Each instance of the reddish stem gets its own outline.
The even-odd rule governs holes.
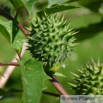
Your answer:
[[[5,11],[0,7],[0,11],[4,17],[5,15],[5,17],[10,20],[14,20],[14,18],[13,17],[9,15],[10,14]]]
[[[4,63],[0,64],[0,66],[9,66],[7,65],[14,66],[20,66],[18,62],[6,62],[8,63]]]
[[[50,80],[51,82],[56,88],[60,93],[60,94],[65,95],[69,95],[60,83],[56,77],[56,76],[53,75],[52,78],[52,80]]]
[[[55,75],[50,76],[52,77],[52,80],[50,80],[51,82],[60,93],[62,96],[63,94],[65,98],[67,98],[66,95],[68,95],[68,97],[70,97],[66,90],[65,90],[61,84],[58,80]],[[68,103],[72,103],[73,102],[69,99],[67,101]]]
[[[17,23],[18,26],[25,35],[26,37],[30,37],[31,36],[27,35],[31,33],[29,32],[25,29],[24,28],[18,21],[18,25]]]

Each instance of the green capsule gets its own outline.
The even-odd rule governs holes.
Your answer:
[[[74,81],[75,81],[74,85],[72,83],[71,87],[76,91],[76,95],[103,95],[103,66],[101,62],[100,64],[100,61],[96,63],[95,63],[93,59],[92,60],[92,65],[88,62],[87,64],[86,62],[86,67],[82,68],[83,69],[78,69],[79,73],[78,74],[72,73],[74,77]],[[77,86],[74,86],[75,84]],[[96,103],[98,103],[97,101]]]
[[[28,48],[32,54],[34,58],[39,60],[45,62],[45,64],[44,69],[48,67],[48,69],[53,68],[55,68],[55,65],[58,67],[56,68],[60,67],[56,65],[58,63],[61,63],[61,61],[65,61],[72,50],[75,44],[75,38],[72,36],[74,36],[76,32],[72,31],[74,30],[70,28],[70,23],[64,20],[64,17],[58,18],[57,19],[57,15],[52,15],[54,14],[48,15],[45,12],[44,15],[40,17],[38,16],[33,20],[31,22],[32,28],[30,36],[30,38],[28,38],[29,44],[33,47],[28,47]]]

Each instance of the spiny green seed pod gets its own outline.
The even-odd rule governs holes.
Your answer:
[[[92,60],[93,64],[92,66],[89,62],[85,65],[87,66],[85,67],[80,70],[78,68],[79,74],[72,73],[76,78],[73,80],[77,83],[75,84],[68,83],[70,84],[68,85],[71,85],[74,90],[75,90],[77,95],[103,95],[103,64],[101,63],[100,62],[98,58],[98,63],[95,63],[93,59]]]
[[[52,67],[53,70],[53,67],[58,66],[60,62],[65,60],[69,56],[71,51],[72,51],[72,47],[77,43],[74,43],[75,39],[73,35],[77,33],[72,29],[70,27],[70,23],[67,23],[62,16],[61,19],[58,19],[56,15],[50,14],[52,15],[46,15],[48,14],[44,13],[44,16],[41,17],[37,16],[36,19],[31,21],[32,27],[31,34],[29,40],[29,49],[33,57],[38,60],[41,61],[45,62],[44,68],[46,68],[47,69]]]

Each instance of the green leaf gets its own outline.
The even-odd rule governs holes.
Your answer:
[[[17,25],[17,19],[15,18],[12,23],[12,44],[13,48],[14,48],[19,52],[17,53],[21,53],[23,44],[24,44],[25,40],[23,38],[21,34],[22,34],[21,31],[20,31],[18,26]]]
[[[55,76],[66,77],[64,74],[57,72],[54,73]]]
[[[24,1],[18,0],[9,0],[18,11],[18,12],[22,10],[25,6],[23,2]]]
[[[12,37],[11,39],[12,35],[11,33],[12,27],[11,29],[12,25],[12,21],[6,22],[5,22],[1,20],[0,21],[0,32],[6,37],[9,42],[11,42]]]
[[[63,5],[56,5],[58,6],[54,6],[50,8],[46,8],[43,10],[37,13],[40,15],[41,15],[45,12],[44,11],[48,14],[50,14],[60,12],[66,10],[74,9],[75,8],[80,8],[76,6]]]
[[[1,20],[0,21],[0,31],[6,38],[10,43],[14,49],[15,49],[20,53],[22,49],[22,47],[25,41],[22,37],[21,33],[18,26],[17,25],[17,20],[16,17],[13,21],[5,22]]]
[[[10,1],[13,5],[18,11],[18,12],[22,10],[24,8],[26,8],[29,14],[31,14],[31,11],[34,3],[35,3],[40,0],[10,0]]]
[[[44,86],[43,84],[45,79],[49,79],[50,77],[46,75],[42,67],[44,63],[42,62],[31,59],[29,60],[25,63],[25,66],[23,62],[24,61],[20,61],[20,64],[22,72],[23,88],[23,103],[34,103],[35,100],[35,103],[39,103],[40,101],[41,96],[42,92],[43,88],[44,90]]]
[[[69,4],[71,2],[78,2],[79,5],[80,3],[80,5],[85,7],[89,9],[94,12],[99,12],[101,6],[103,2],[103,0],[68,0],[70,1],[67,0],[67,2],[64,2]],[[96,6],[91,6],[94,5]]]
[[[67,1],[69,0],[48,0],[48,7],[49,7],[56,4],[62,4],[66,2]]]

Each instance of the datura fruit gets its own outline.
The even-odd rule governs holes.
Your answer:
[[[74,81],[77,83],[73,84],[69,83],[69,86],[70,84],[75,91],[76,91],[76,95],[103,95],[103,64],[99,62],[101,61],[99,59],[97,63],[96,64],[92,58],[93,65],[92,65],[88,62],[86,65],[86,67],[83,67],[80,71],[78,68],[79,74],[71,73],[77,78],[74,78]]]
[[[35,20],[31,20],[32,28],[30,36],[28,41],[29,45],[28,48],[30,51],[33,57],[37,60],[45,62],[44,67],[44,69],[48,70],[52,70],[57,68],[55,67],[59,68],[61,61],[62,61],[66,60],[68,56],[69,56],[73,46],[76,45],[75,40],[74,34],[76,34],[76,32],[70,27],[70,23],[64,20],[64,17],[58,18],[57,19],[57,15],[51,14],[52,15],[47,15],[45,12],[44,15],[39,17],[38,15]],[[50,69],[51,68],[53,69]]]

